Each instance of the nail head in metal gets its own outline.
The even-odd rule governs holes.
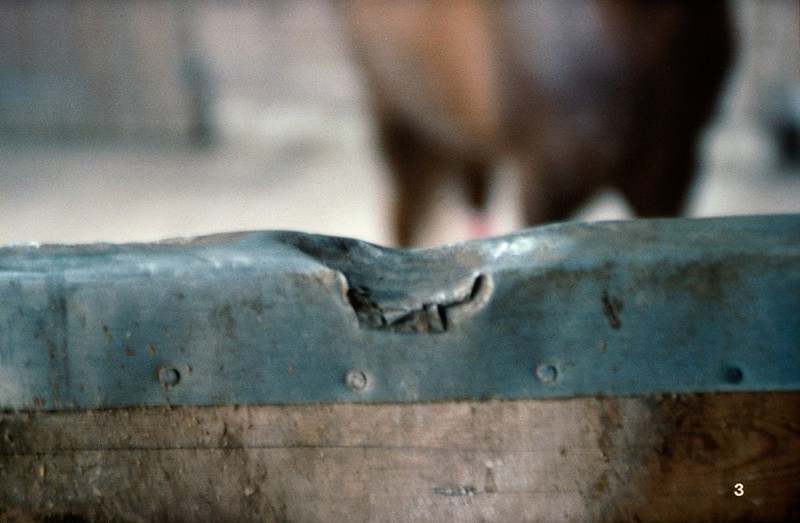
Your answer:
[[[729,366],[725,371],[725,378],[728,383],[735,384],[741,383],[743,379],[743,373],[740,367],[734,366]]]
[[[365,373],[359,370],[351,370],[347,372],[345,380],[348,388],[353,391],[360,392],[364,391],[367,387],[368,381],[367,377]]]
[[[160,385],[165,388],[176,386],[180,380],[180,372],[175,368],[170,366],[159,368],[158,377]]]
[[[551,364],[542,364],[537,367],[535,372],[536,376],[542,383],[547,384],[552,384],[557,380],[558,374],[557,368]]]

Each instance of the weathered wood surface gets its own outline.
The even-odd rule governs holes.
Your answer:
[[[355,404],[149,408],[86,411],[5,413],[0,417],[0,521],[106,520],[125,521],[688,521],[732,520],[797,521],[800,516],[800,392],[699,394],[618,398],[588,398],[365,405]],[[743,496],[736,496],[737,483],[742,485]]]

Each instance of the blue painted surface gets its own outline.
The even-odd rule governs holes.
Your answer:
[[[242,233],[148,244],[68,246],[13,246],[0,249],[0,408],[42,410],[162,405],[281,404],[317,402],[397,402],[492,398],[530,398],[694,392],[800,390],[800,215],[735,218],[660,220],[543,226],[507,236],[427,250],[397,251],[347,239],[283,232]]]

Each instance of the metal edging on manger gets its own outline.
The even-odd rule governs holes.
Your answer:
[[[696,392],[800,390],[800,215],[771,216],[560,224],[530,229],[510,235],[422,250],[393,250],[354,240],[290,232],[235,233],[146,244],[58,246],[12,246],[0,248],[0,409],[49,410],[170,405],[279,404],[350,402],[417,402],[491,398],[510,399]]]

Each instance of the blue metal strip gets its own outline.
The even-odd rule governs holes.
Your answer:
[[[239,233],[149,244],[68,246],[14,246],[0,249],[0,409],[56,409],[174,405],[279,404],[318,402],[397,402],[492,398],[529,398],[695,392],[800,390],[800,215],[735,218],[658,220],[543,226],[507,236],[425,250],[396,251],[353,240],[288,232]]]

